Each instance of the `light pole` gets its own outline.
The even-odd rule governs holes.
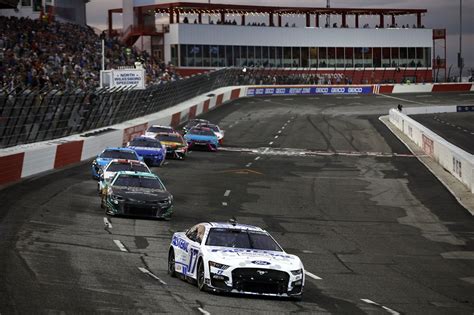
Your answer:
[[[462,78],[462,74],[464,63],[462,55],[462,0],[460,0],[459,15],[460,15],[459,19],[460,23],[460,27],[459,44],[458,62],[459,74],[459,82],[461,82]]]
[[[326,26],[329,27],[330,27],[330,16],[328,13],[326,16]],[[327,0],[327,4],[326,6],[329,10],[330,6],[330,0]]]
[[[103,31],[100,36],[101,41],[102,57],[102,64],[101,69],[104,70],[105,70],[105,31]]]

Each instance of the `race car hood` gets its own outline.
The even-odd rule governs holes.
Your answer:
[[[193,134],[187,134],[186,133],[185,138],[187,141],[199,141],[215,143],[218,141],[217,137],[215,136],[197,135]]]
[[[161,148],[142,147],[136,147],[130,146],[129,148],[133,149],[134,150],[140,155],[154,154],[158,154],[163,153],[163,149]]]
[[[301,268],[301,263],[298,257],[284,252],[249,249],[228,248],[222,247],[212,247],[206,247],[209,254],[209,260],[237,267],[282,269],[285,270],[296,270]]]
[[[168,191],[157,189],[140,188],[136,187],[131,187],[121,188],[113,187],[113,194],[127,199],[131,199],[145,201],[149,201],[162,200],[170,197],[172,195]]]
[[[167,147],[173,148],[180,147],[184,146],[184,144],[180,142],[166,141],[161,141],[161,143]]]

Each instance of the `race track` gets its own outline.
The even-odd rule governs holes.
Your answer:
[[[0,190],[0,313],[125,313],[193,313],[197,314],[278,313],[390,314],[403,313],[448,314],[472,314],[474,310],[474,219],[377,118],[399,103],[409,106],[472,103],[472,97],[455,94],[430,94],[425,98],[413,95],[383,96],[339,96],[248,98],[239,100],[208,113],[202,117],[217,123],[226,131],[224,148],[216,153],[193,151],[185,161],[170,160],[161,168],[154,168],[175,198],[175,213],[170,221],[106,217],[100,207],[95,183],[90,177],[90,162],[25,180]],[[167,255],[171,234],[202,221],[225,221],[233,216],[243,223],[258,225],[268,230],[285,249],[301,258],[307,270],[305,292],[302,301],[203,293],[192,284],[167,276]]]

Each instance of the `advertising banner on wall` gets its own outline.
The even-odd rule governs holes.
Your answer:
[[[338,94],[373,94],[373,86],[317,86],[313,87],[277,87],[247,88],[247,96],[261,96],[278,95],[303,95]]]
[[[101,88],[127,87],[135,89],[145,89],[145,69],[131,69],[127,69],[109,70],[101,71]]]

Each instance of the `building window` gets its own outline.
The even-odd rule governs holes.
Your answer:
[[[322,68],[327,68],[327,48],[325,47],[319,47],[319,67]]]
[[[316,47],[311,47],[309,50],[309,56],[310,60],[309,63],[311,68],[318,68],[318,48]]]
[[[354,59],[353,61],[354,55],[354,48],[352,47],[347,47],[344,49],[345,53],[345,67],[351,67],[351,69],[354,65]]]
[[[174,65],[178,65],[178,53],[177,48],[178,50],[178,45],[170,45],[171,53],[171,63]]]
[[[22,0],[21,2],[21,6],[24,7],[31,7],[31,0]]]
[[[292,62],[291,67],[296,68],[301,66],[300,55],[301,57],[300,48],[301,47],[292,47]]]
[[[42,7],[42,1],[40,0],[33,0],[33,11],[37,12],[41,11]]]
[[[390,55],[391,49],[387,47],[383,47],[385,48],[382,48],[382,65],[384,68],[389,67],[391,67],[391,57]]]
[[[373,48],[373,67],[381,67],[382,63],[381,48]]]
[[[288,68],[290,68],[292,65],[292,60],[291,47],[283,47],[283,67]]]
[[[307,47],[301,47],[301,66],[304,68],[308,68],[309,66],[309,48]]]

